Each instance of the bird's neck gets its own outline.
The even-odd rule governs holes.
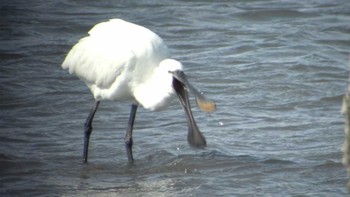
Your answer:
[[[137,101],[146,109],[155,110],[160,109],[164,107],[169,103],[172,96],[174,92],[173,90],[172,83],[173,78],[169,73],[156,68],[153,73],[150,77],[134,87],[134,96]]]

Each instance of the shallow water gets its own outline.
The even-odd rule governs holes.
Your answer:
[[[36,196],[40,195],[69,196],[209,196],[217,195],[236,196],[344,196],[348,194],[346,187],[347,174],[341,163],[341,146],[343,142],[343,118],[340,112],[342,96],[347,86],[350,42],[350,1],[344,0],[285,1],[281,0],[259,1],[225,1],[214,3],[210,1],[127,1],[120,3],[113,1],[24,1],[14,0],[0,3],[0,150],[0,195],[11,196]],[[208,147],[204,149],[191,148],[186,142],[187,130],[186,119],[179,103],[173,102],[166,110],[159,112],[149,112],[140,108],[136,118],[134,134],[134,165],[128,165],[123,140],[130,104],[126,102],[102,102],[94,120],[94,129],[91,139],[88,165],[82,164],[83,124],[92,106],[93,100],[86,86],[75,77],[67,74],[60,66],[67,52],[95,24],[110,18],[121,18],[148,27],[162,37],[168,45],[174,57],[183,63],[190,81],[210,98],[217,102],[217,112],[205,114],[196,109],[192,99],[193,111],[199,127],[207,139]]]

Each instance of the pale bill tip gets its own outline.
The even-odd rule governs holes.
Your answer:
[[[216,104],[214,102],[210,101],[205,101],[198,99],[197,102],[198,107],[203,111],[206,112],[213,112],[216,108]]]

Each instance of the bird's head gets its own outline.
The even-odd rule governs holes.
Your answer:
[[[162,67],[167,70],[167,71],[173,78],[173,88],[176,93],[179,94],[179,88],[181,87],[186,89],[184,90],[188,90],[193,93],[196,99],[197,106],[203,111],[206,112],[210,112],[214,111],[216,107],[214,102],[207,99],[200,93],[188,82],[187,77],[183,71],[183,67],[181,63],[173,59],[165,59],[160,63],[160,67]]]

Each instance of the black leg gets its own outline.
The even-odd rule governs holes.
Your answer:
[[[92,121],[96,111],[99,105],[99,102],[101,101],[95,101],[94,104],[93,108],[92,108],[88,117],[85,123],[84,128],[84,146],[83,155],[84,163],[87,163],[88,155],[88,151],[89,141],[92,130]]]
[[[125,138],[125,142],[128,159],[128,160],[131,164],[133,162],[132,147],[133,143],[132,134],[133,127],[135,118],[138,105],[134,104],[132,104],[129,119],[128,126],[126,132]]]

